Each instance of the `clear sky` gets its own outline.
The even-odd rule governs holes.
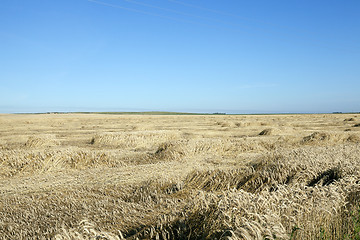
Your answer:
[[[24,0],[0,0],[0,112],[93,111],[165,111],[248,113],[263,113],[360,111],[360,0],[246,0]]]

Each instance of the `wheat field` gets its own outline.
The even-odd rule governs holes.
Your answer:
[[[354,220],[354,215],[359,208],[360,192],[360,115],[352,114],[274,115],[115,115],[93,114],[2,114],[0,118],[0,239],[164,239],[359,239],[359,223]]]

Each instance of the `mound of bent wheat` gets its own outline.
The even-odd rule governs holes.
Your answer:
[[[65,228],[56,235],[58,239],[64,239],[68,236],[80,236],[87,240],[89,235],[109,239],[181,239],[185,238],[196,239],[264,239],[315,239],[325,235],[337,239],[350,234],[353,228],[351,214],[357,203],[352,194],[360,191],[359,181],[360,171],[360,148],[357,144],[330,148],[303,148],[287,152],[283,150],[277,153],[267,154],[243,169],[215,170],[201,172],[197,171],[191,173],[180,183],[150,181],[122,195],[117,195],[118,199],[117,204],[124,210],[130,207],[127,203],[134,204],[132,209],[134,216],[133,222],[140,221],[139,224],[110,231],[101,223],[101,219],[97,218],[90,219],[88,226],[95,230],[82,232],[81,227]],[[148,221],[135,220],[139,215],[148,216],[145,209],[154,209],[152,216]]]
[[[178,139],[180,138],[180,133],[176,131],[165,131],[160,130],[156,131],[145,131],[133,132],[111,133],[106,133],[98,134],[91,139],[91,144],[92,144],[104,147],[108,146],[109,147],[134,148],[134,147],[139,148],[149,148],[167,141]]]
[[[56,138],[54,135],[42,135],[38,136],[30,136],[25,144],[25,147],[31,149],[39,148],[44,147],[51,147],[59,145],[60,143]]]

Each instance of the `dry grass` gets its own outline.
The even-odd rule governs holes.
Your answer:
[[[70,115],[0,115],[0,194],[0,239],[197,239],[343,239],[347,236],[354,236],[355,227],[352,220],[352,213],[360,204],[360,132],[356,127],[347,132],[356,116],[340,115],[228,116],[158,116]]]

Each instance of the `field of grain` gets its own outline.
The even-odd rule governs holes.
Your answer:
[[[89,114],[54,114],[20,115],[0,115],[0,239],[228,239],[359,239],[360,224],[356,214],[360,201],[360,115],[352,114],[302,115],[115,115]]]

